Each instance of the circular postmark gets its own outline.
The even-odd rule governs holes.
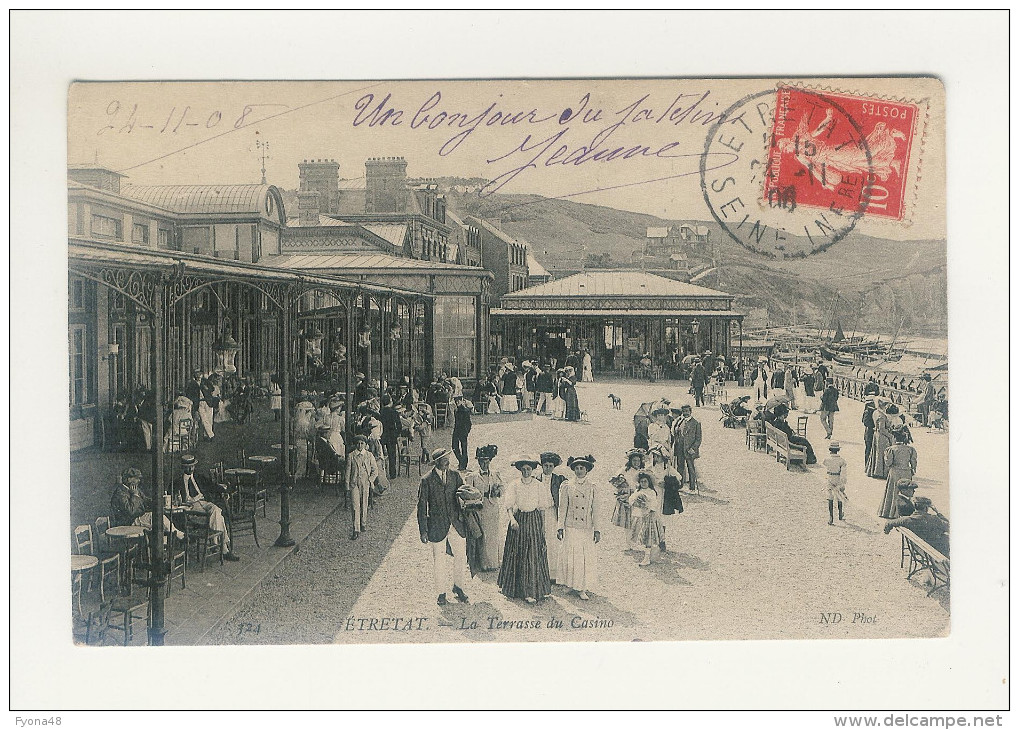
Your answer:
[[[796,258],[823,251],[848,235],[867,208],[875,178],[871,151],[861,125],[832,97],[797,87],[781,86],[744,97],[725,110],[708,132],[700,166],[701,191],[712,215],[728,236],[744,247],[771,257]],[[707,158],[722,152],[737,156],[733,163],[713,170],[707,168]]]

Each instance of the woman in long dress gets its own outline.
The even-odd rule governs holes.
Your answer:
[[[597,588],[597,555],[596,546],[601,536],[601,516],[594,482],[588,478],[589,471],[594,467],[595,458],[591,455],[583,457],[570,457],[568,464],[575,474],[562,484],[559,494],[559,510],[557,524],[557,537],[561,542],[558,560],[558,571],[559,581],[577,593],[582,600],[589,600],[588,591]]]
[[[561,464],[561,457],[555,452],[545,452],[540,455],[541,471],[537,478],[548,486],[553,505],[551,510],[547,511],[545,517],[545,528],[550,577],[553,583],[558,582],[558,558],[560,546],[557,536],[557,523],[560,500],[560,491],[566,477],[553,471]]]
[[[799,381],[795,369],[791,366],[786,370],[784,384],[785,393],[789,400],[789,405],[791,410],[797,410],[797,403],[796,398],[797,392],[797,388]]]
[[[581,412],[576,388],[573,380],[568,374],[564,374],[560,391],[560,397],[565,401],[565,420],[577,422],[581,420]]]
[[[483,500],[480,515],[484,547],[482,564],[475,566],[476,570],[491,571],[498,569],[501,562],[505,536],[505,524],[503,518],[503,483],[500,473],[491,470],[491,464],[498,452],[497,445],[487,445],[476,449],[476,458],[479,470],[471,475],[470,483],[482,496]]]
[[[564,376],[564,369],[557,370],[553,385],[552,402],[552,418],[555,420],[562,420],[565,416],[566,407],[564,397],[564,390],[563,386]]]
[[[583,355],[582,364],[582,382],[594,382],[593,373],[592,358],[590,352],[585,351]]]
[[[294,476],[299,479],[305,477],[307,473],[308,451],[308,441],[314,433],[313,418],[314,406],[309,400],[303,400],[295,405],[295,414],[292,433],[295,450],[293,469]]]
[[[894,434],[895,444],[886,449],[883,456],[887,470],[886,487],[879,515],[884,518],[895,518],[899,516],[897,506],[898,484],[900,480],[905,479],[911,480],[915,475],[917,467],[917,453],[915,448],[907,443],[907,433],[900,429],[895,429]]]
[[[885,451],[893,444],[893,437],[891,427],[891,416],[898,415],[898,408],[893,404],[889,404],[884,410],[880,408],[876,409],[873,417],[875,426],[871,450],[867,463],[866,474],[872,478],[887,479],[887,467],[885,463]]]
[[[233,381],[225,382],[223,378],[218,373],[210,377],[210,382],[214,383],[215,394],[218,398],[218,402],[215,409],[214,419],[215,423],[231,422],[232,418],[228,409],[235,390],[233,386]]]
[[[533,473],[540,463],[537,456],[525,455],[516,459],[512,465],[522,473],[520,479],[511,481],[506,487],[503,504],[508,520],[508,525],[502,563],[497,582],[502,593],[508,597],[522,599],[529,603],[534,603],[551,595],[551,582],[548,563],[544,521],[547,513],[552,509],[552,497],[547,485],[534,478]]]
[[[218,375],[213,375],[202,382],[201,391],[202,396],[198,404],[198,414],[204,433],[208,439],[214,439],[214,421],[215,411],[220,401],[219,397],[220,391],[217,383]]]

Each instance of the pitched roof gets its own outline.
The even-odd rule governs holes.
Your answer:
[[[645,297],[703,297],[708,296],[733,298],[731,294],[678,281],[643,271],[623,270],[591,270],[503,295],[503,301],[520,298],[541,297],[602,297],[606,296]]]
[[[123,196],[139,200],[180,213],[189,214],[222,213],[252,213],[265,214],[265,204],[266,198],[273,186],[258,184],[235,184],[231,185],[167,185],[153,186],[123,185],[120,192]]]
[[[347,253],[318,253],[312,254],[294,253],[262,257],[261,261],[276,268],[310,270],[356,269],[394,269],[439,270],[453,272],[490,274],[484,268],[398,257],[382,254],[349,252]]]
[[[401,249],[403,248],[407,230],[407,224],[364,223],[362,226],[376,235],[386,240],[394,246]]]
[[[526,258],[528,275],[536,277],[541,276],[550,276],[550,274],[547,270],[533,255],[528,248]]]
[[[648,227],[647,230],[646,237],[651,238],[666,238],[669,234],[669,227]]]
[[[320,227],[345,226],[349,226],[350,224],[344,222],[328,216],[319,214],[318,218],[318,222],[311,225]],[[290,216],[287,220],[287,226],[292,228],[307,227],[302,225],[299,216]]]

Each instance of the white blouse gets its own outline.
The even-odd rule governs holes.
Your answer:
[[[553,508],[553,500],[547,484],[533,477],[526,483],[522,479],[514,480],[507,484],[504,493],[504,507],[511,516],[517,511],[528,512],[539,509],[546,510]]]

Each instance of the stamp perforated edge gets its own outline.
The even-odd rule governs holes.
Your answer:
[[[917,114],[914,123],[913,147],[910,156],[916,159],[916,163],[907,173],[907,178],[904,184],[903,217],[899,220],[863,215],[869,226],[880,227],[891,226],[899,228],[908,228],[912,226],[919,190],[919,183],[922,177],[924,151],[926,146],[927,132],[930,119],[930,99],[926,97],[915,99],[857,90],[842,89],[828,85],[814,85],[800,81],[786,83],[782,82],[776,84],[776,90],[782,86],[800,89],[820,94],[829,94],[881,100],[894,103],[915,105],[923,114]]]

